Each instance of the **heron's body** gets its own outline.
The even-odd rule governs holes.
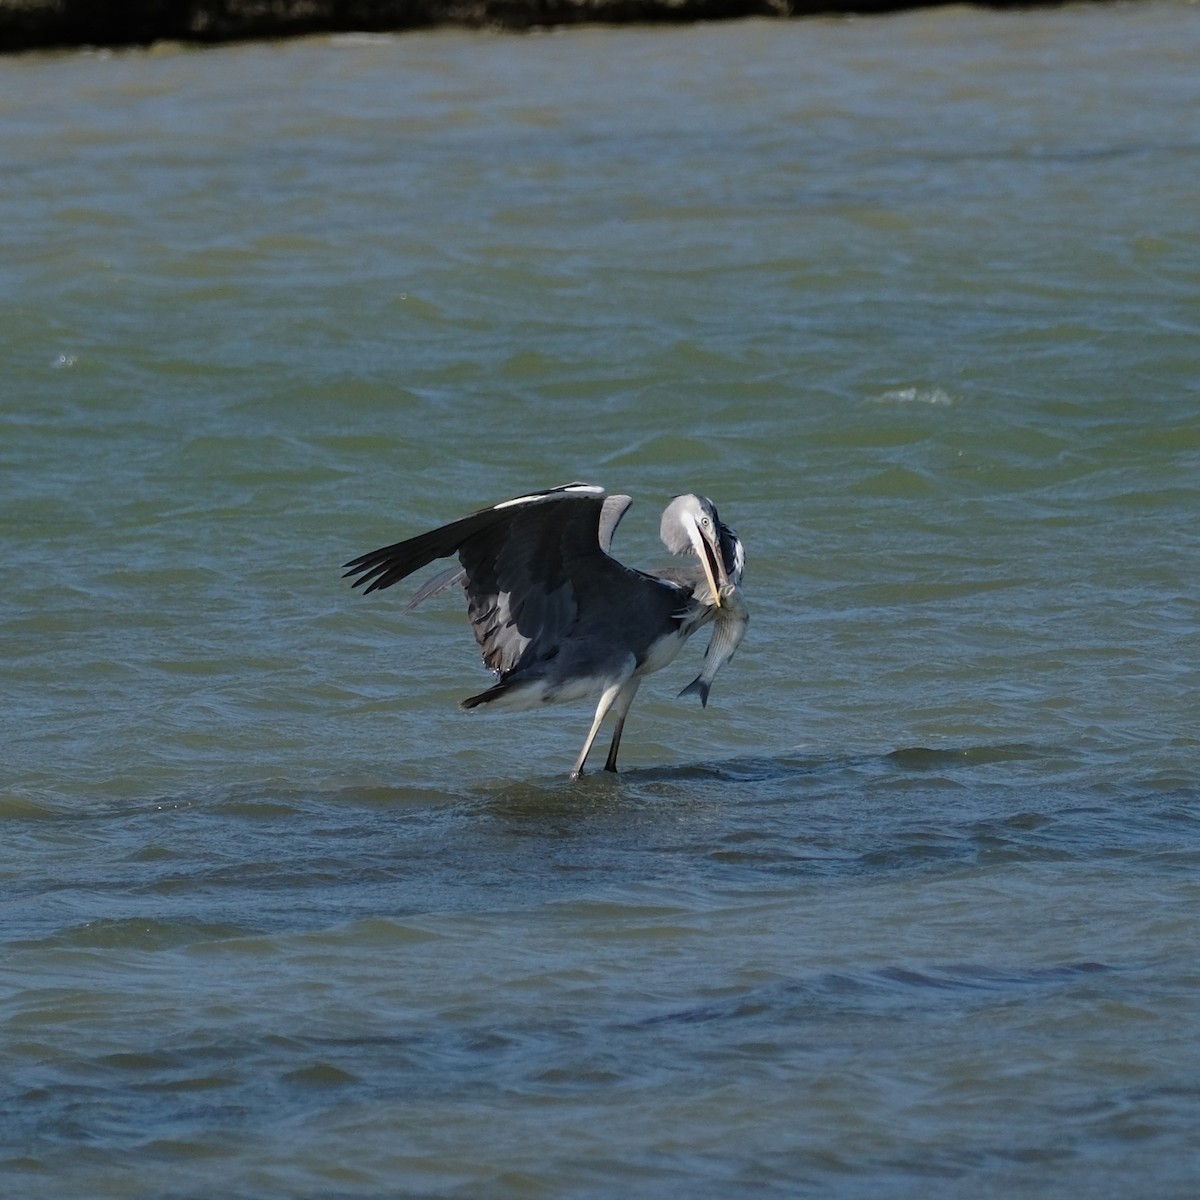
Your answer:
[[[463,701],[463,706],[515,710],[600,696],[593,724],[572,773],[579,775],[604,717],[611,711],[617,723],[605,768],[614,771],[623,724],[642,677],[671,663],[691,634],[725,610],[736,627],[722,629],[724,649],[713,670],[696,681],[703,702],[714,670],[732,654],[745,628],[745,610],[737,590],[744,558],[736,533],[721,524],[710,501],[693,495],[678,496],[664,514],[662,532],[669,549],[701,556],[696,569],[674,569],[657,577],[625,566],[608,554],[613,532],[631,502],[627,496],[608,497],[601,487],[577,483],[515,498],[421,535],[352,559],[347,570],[368,592],[391,585],[438,558],[457,555],[460,565],[429,582],[414,597],[413,605],[457,581],[466,593],[471,624],[485,663],[499,674],[496,685]]]

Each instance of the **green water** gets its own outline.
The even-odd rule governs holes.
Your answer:
[[[23,1196],[302,1197],[1191,1196],[1200,1166],[1195,937],[1200,851],[1200,504],[1199,8],[1151,3],[1009,14],[948,10],[889,18],[494,36],[456,32],[136,53],[29,56],[0,61],[0,681],[0,1191]],[[624,735],[621,778],[564,779],[590,720],[587,706],[510,717],[461,714],[454,703],[489,682],[454,598],[405,614],[403,588],[363,598],[339,577],[344,560],[509,496],[578,477],[636,497],[614,550],[633,565],[656,566],[658,511],[676,491],[708,493],[746,543],[750,633],[702,709],[675,696],[695,674],[704,639],[643,686]]]

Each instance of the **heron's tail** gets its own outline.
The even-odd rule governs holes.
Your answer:
[[[459,702],[459,706],[465,710],[470,710],[500,699],[510,690],[509,685],[500,683],[481,693],[465,698]]]
[[[542,680],[535,679],[501,681],[483,692],[460,700],[460,708],[470,710],[483,706],[491,706],[497,711],[522,711],[537,707],[553,700],[553,695]]]

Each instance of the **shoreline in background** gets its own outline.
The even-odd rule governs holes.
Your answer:
[[[0,0],[0,53],[90,46],[131,47],[169,41],[199,45],[324,33],[394,32],[439,26],[525,30],[541,27],[587,24],[680,23],[752,17],[846,16],[871,15],[952,4],[957,0],[271,0],[31,0]],[[981,8],[1061,7],[1062,0],[983,0]]]

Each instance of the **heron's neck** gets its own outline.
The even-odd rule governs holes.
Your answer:
[[[693,594],[682,616],[680,630],[682,637],[686,639],[713,619],[717,611],[716,606],[711,603],[709,590],[705,587],[700,594]]]

